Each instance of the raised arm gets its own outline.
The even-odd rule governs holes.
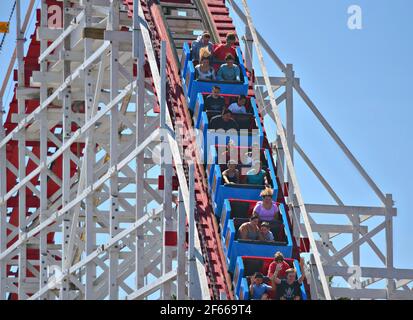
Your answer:
[[[253,284],[255,283],[255,276],[253,276],[255,275],[251,276],[250,281],[249,292],[250,290],[250,297],[252,297],[254,293],[254,288]]]
[[[276,267],[274,274],[272,277],[272,284],[274,288],[275,286],[276,285],[277,285],[281,283],[281,281],[278,277],[278,274],[282,267],[279,263]]]

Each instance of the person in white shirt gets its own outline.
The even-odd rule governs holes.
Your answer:
[[[195,67],[195,76],[196,80],[210,81],[214,81],[216,79],[215,72],[213,68],[210,64],[210,57],[206,54],[202,56],[201,55],[201,60],[200,64]]]
[[[240,95],[242,96],[239,96],[238,101],[231,104],[228,109],[233,113],[236,114],[245,114],[247,113],[245,105],[246,105],[247,99],[244,95]]]

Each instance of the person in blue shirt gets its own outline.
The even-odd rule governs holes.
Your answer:
[[[228,54],[225,59],[226,63],[222,65],[221,66],[218,71],[217,76],[217,80],[222,81],[240,81],[241,72],[239,66],[235,64],[235,57],[230,54]]]
[[[269,182],[268,180],[266,171],[262,169],[262,165],[260,160],[255,160],[252,165],[252,169],[247,172],[246,179],[247,184],[252,185],[269,186]]]
[[[269,295],[270,293],[273,289],[273,287],[264,283],[264,277],[262,273],[256,272],[251,278],[250,290],[250,294],[251,300],[269,300]]]

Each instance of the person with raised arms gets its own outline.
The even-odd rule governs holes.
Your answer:
[[[280,264],[277,265],[272,280],[273,286],[276,286],[276,300],[301,300],[301,292],[300,287],[305,279],[304,268],[304,259],[300,258],[300,266],[302,273],[300,278],[296,279],[297,273],[295,269],[291,268],[286,271],[286,279],[280,279],[278,275],[282,268],[282,265]]]

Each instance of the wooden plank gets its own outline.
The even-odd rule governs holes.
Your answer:
[[[194,9],[195,10],[175,9],[168,9],[163,11],[166,17],[170,16],[183,17],[195,17],[200,18],[199,12]]]
[[[169,8],[173,8],[178,9],[178,8],[193,9],[197,9],[195,8],[197,7],[192,4],[178,3],[161,2],[163,1],[160,2],[161,7]]]
[[[185,30],[204,30],[204,28],[203,24],[199,21],[187,21],[179,20],[167,19],[168,27],[173,29],[177,28],[181,28]]]
[[[168,16],[164,17],[168,20],[172,20],[187,21],[197,21],[202,22],[202,19],[199,17],[193,17],[177,16]]]
[[[174,40],[182,40],[191,41],[196,40],[198,36],[189,34],[173,33],[171,33]]]
[[[89,27],[85,27],[83,30],[83,38],[87,38],[99,40],[104,40],[104,35],[105,29],[95,28]]]

